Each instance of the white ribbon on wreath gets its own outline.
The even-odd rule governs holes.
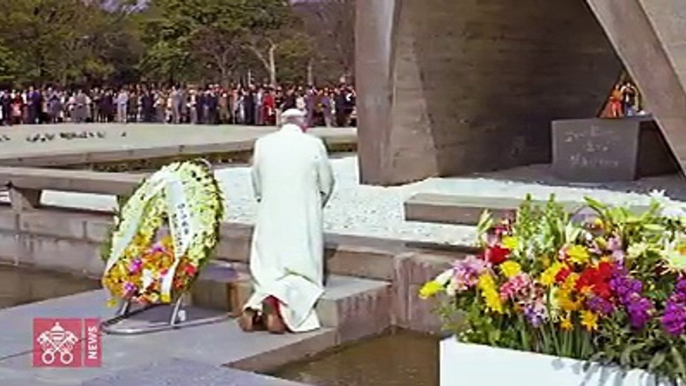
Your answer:
[[[174,245],[174,262],[162,280],[161,287],[162,300],[170,300],[173,281],[177,267],[180,262],[181,257],[185,255],[195,235],[192,216],[189,205],[182,182],[174,175],[170,173],[170,176],[165,176],[167,181],[165,193],[167,201],[167,211],[169,219],[169,225]]]

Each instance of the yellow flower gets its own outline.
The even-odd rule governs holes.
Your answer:
[[[519,244],[519,240],[516,237],[506,236],[502,238],[502,246],[510,250],[516,250]]]
[[[579,245],[575,245],[567,250],[567,254],[572,262],[579,264],[585,264],[589,261],[590,257],[588,250],[584,247]]]
[[[597,330],[598,328],[597,322],[598,320],[598,316],[594,313],[590,311],[584,310],[585,311],[581,311],[581,324],[589,331]]]
[[[422,287],[419,292],[420,298],[425,299],[431,298],[443,290],[443,286],[436,281],[432,280],[433,281],[426,282]]]
[[[564,266],[565,265],[559,262],[555,262],[541,274],[539,281],[540,281],[542,285],[547,286],[551,286],[555,281],[557,274],[561,271]]]
[[[118,300],[114,298],[110,298],[107,303],[107,306],[110,307],[116,307],[118,303]]]
[[[484,274],[479,277],[478,283],[478,287],[481,291],[482,295],[488,309],[493,312],[503,314],[504,310],[502,302],[496,288],[495,282],[493,278],[490,274]]]
[[[512,278],[513,277],[521,272],[521,267],[519,263],[512,261],[507,261],[503,263],[499,266],[499,267],[503,275],[508,278]]]
[[[573,329],[573,325],[571,321],[571,315],[572,314],[568,313],[560,320],[560,328],[568,331]]]
[[[574,301],[570,290],[564,288],[560,288],[556,293],[556,300],[559,306],[562,310],[570,312],[571,311],[576,311],[580,309],[581,305],[581,301],[578,300]]]
[[[602,229],[604,228],[604,223],[602,219],[598,218],[597,218],[593,221],[593,225],[597,228]]]
[[[572,291],[576,286],[577,280],[578,282],[579,274],[574,272],[569,274],[562,286],[564,288],[569,291]]]

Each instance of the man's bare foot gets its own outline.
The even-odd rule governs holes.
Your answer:
[[[252,310],[245,310],[238,319],[238,323],[241,329],[245,332],[253,332],[259,330],[263,330],[264,326],[262,318],[256,311]]]
[[[273,297],[268,297],[263,303],[263,307],[265,315],[265,324],[268,331],[273,334],[283,334],[288,330],[281,316],[280,310],[279,303],[277,299]]]

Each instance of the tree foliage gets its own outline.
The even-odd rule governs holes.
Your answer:
[[[124,84],[140,81],[171,83],[184,82],[220,82],[225,84],[238,80],[245,80],[247,74],[270,83],[281,81],[304,81],[309,63],[322,56],[322,41],[313,35],[311,25],[305,18],[318,16],[296,13],[288,0],[126,0],[0,0],[0,83],[18,85],[43,84],[77,85]],[[331,61],[347,63],[342,66],[348,73],[351,59],[335,58]],[[321,31],[323,35],[332,36],[341,32],[336,27]],[[334,52],[348,52],[334,44]],[[335,3],[348,0],[323,0]]]

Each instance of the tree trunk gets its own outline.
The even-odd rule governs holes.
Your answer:
[[[312,58],[310,58],[308,62],[307,69],[307,81],[309,86],[314,86],[314,74],[313,72],[314,62]]]
[[[277,83],[277,80],[275,56],[276,45],[272,44],[269,49],[268,56],[269,67],[268,69],[269,75],[269,79],[271,87],[276,87]]]

